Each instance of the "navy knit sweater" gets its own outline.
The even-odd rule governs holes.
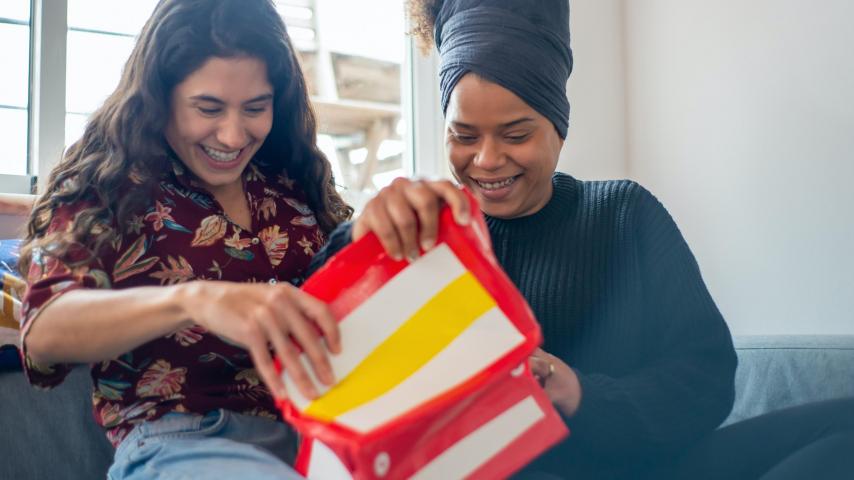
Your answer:
[[[498,261],[529,303],[543,330],[545,350],[560,358],[577,371],[583,394],[577,415],[566,419],[572,436],[527,468],[569,477],[638,478],[668,463],[721,423],[731,409],[736,358],[728,329],[703,282],[696,261],[670,215],[651,193],[631,181],[583,182],[558,172],[553,178],[554,194],[545,207],[531,216],[508,220],[486,217]],[[350,240],[349,224],[334,231],[327,248],[317,255],[313,264],[318,266]]]

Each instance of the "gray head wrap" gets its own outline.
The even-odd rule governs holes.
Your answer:
[[[467,73],[471,72],[508,89],[552,122],[562,138],[566,138],[570,106],[566,94],[566,83],[572,70],[573,60],[570,44],[568,0],[446,0],[437,16],[434,34],[441,61],[439,74],[442,111],[446,112],[450,95],[459,80]]]

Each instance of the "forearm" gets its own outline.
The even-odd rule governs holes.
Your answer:
[[[29,358],[39,365],[59,363],[89,363],[114,358],[152,340],[192,324],[184,299],[193,285],[184,284],[167,287],[139,287],[121,290],[79,289],[64,294],[43,308],[33,322],[24,340]]]
[[[600,374],[578,374],[584,394],[575,416],[568,420],[570,427],[591,449],[601,452],[606,451],[618,457],[669,451],[692,442],[702,435],[714,429],[726,416],[732,404],[733,393],[730,369],[734,369],[734,362],[727,358],[720,358],[717,363],[690,366],[688,359],[673,359],[671,363],[659,364],[625,377],[616,378]]]

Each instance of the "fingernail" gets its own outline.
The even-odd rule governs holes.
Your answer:
[[[407,258],[409,262],[413,262],[417,260],[419,256],[419,253],[417,249],[410,251],[407,257]]]
[[[470,216],[468,212],[464,211],[460,213],[458,220],[458,224],[461,225],[467,225],[470,221]]]
[[[422,249],[426,251],[432,249],[435,244],[435,240],[431,238],[427,239],[423,239],[421,243]]]

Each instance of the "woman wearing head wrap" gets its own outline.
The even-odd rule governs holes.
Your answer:
[[[564,87],[572,69],[567,0],[448,0],[408,2],[415,33],[423,40],[433,40],[441,56],[440,83],[449,158],[455,179],[474,193],[485,216],[498,260],[532,307],[543,329],[544,347],[531,358],[531,366],[572,431],[569,438],[529,466],[522,474],[551,478],[757,478],[763,475],[804,475],[854,444],[854,402],[802,407],[793,413],[772,414],[715,431],[732,408],[736,358],[729,330],[703,282],[697,263],[669,213],[651,193],[632,181],[583,182],[555,170],[568,125],[569,109]],[[332,235],[328,249],[314,258],[317,264],[344,243],[374,231],[392,257],[413,257],[434,244],[439,202],[449,203],[458,222],[467,222],[466,202],[451,182],[397,180],[370,202],[351,228],[345,224]]]

